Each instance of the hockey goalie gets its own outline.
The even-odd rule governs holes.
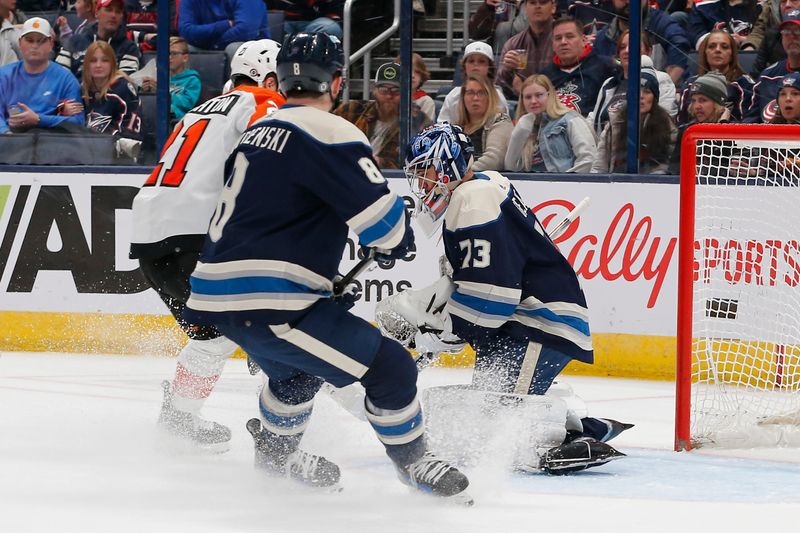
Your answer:
[[[606,419],[588,417],[582,402],[565,386],[553,382],[572,358],[591,365],[593,356],[586,301],[575,272],[507,178],[496,172],[473,172],[473,145],[459,127],[441,122],[422,131],[410,143],[403,170],[419,202],[414,218],[431,236],[441,228],[445,250],[444,275],[429,288],[405,291],[383,300],[376,310],[376,321],[384,334],[419,352],[418,365],[423,367],[441,353],[458,352],[469,342],[477,355],[471,386],[432,387],[423,393],[430,439],[448,435],[435,445],[464,461],[476,460],[494,439],[508,448],[501,455],[510,458],[512,469],[560,474],[598,466],[624,456],[606,442],[633,425]]]

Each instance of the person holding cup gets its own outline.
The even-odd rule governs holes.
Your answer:
[[[500,54],[500,65],[497,75],[497,81],[508,97],[515,97],[519,95],[522,83],[529,75],[540,72],[551,63],[553,55],[552,38],[553,19],[557,10],[555,0],[524,0],[524,7],[529,26],[525,30],[512,36],[505,44]]]

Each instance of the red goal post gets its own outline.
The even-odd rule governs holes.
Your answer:
[[[800,125],[699,124],[686,129],[681,145],[675,450],[686,450],[701,446],[738,447],[800,445]]]

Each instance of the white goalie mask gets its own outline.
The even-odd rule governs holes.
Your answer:
[[[441,224],[443,216],[449,204],[453,189],[464,177],[471,168],[473,161],[474,148],[470,139],[459,126],[445,122],[435,124],[423,130],[413,138],[409,145],[405,160],[404,171],[412,192],[418,200],[414,215],[421,229],[430,237],[436,232]]]

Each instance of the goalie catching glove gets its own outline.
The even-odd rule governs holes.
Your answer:
[[[439,353],[458,353],[463,350],[466,343],[452,333],[452,325],[449,314],[444,309],[454,286],[449,277],[443,276],[430,286],[419,290],[406,290],[384,299],[376,306],[376,321],[382,333],[386,336],[394,339],[407,348],[416,349],[420,355],[420,360],[429,360],[428,365]]]

